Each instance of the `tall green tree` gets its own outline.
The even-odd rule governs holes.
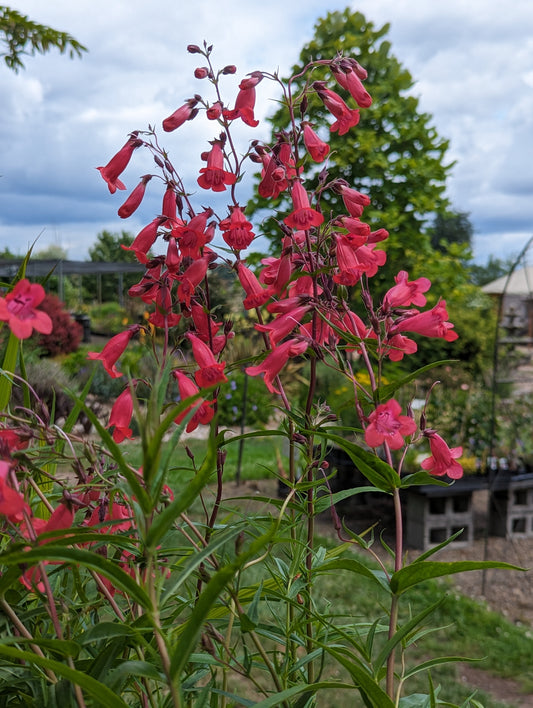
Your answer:
[[[44,54],[55,48],[62,54],[68,53],[70,58],[79,57],[88,49],[68,33],[56,30],[48,26],[35,22],[25,15],[9,7],[0,5],[0,54],[3,58],[7,67],[16,73],[24,67],[23,57],[38,54]]]
[[[326,134],[334,156],[328,169],[328,178],[343,178],[353,187],[369,194],[373,203],[365,209],[364,218],[373,228],[385,227],[393,236],[386,244],[390,266],[393,270],[401,259],[402,267],[409,270],[410,264],[431,253],[430,240],[425,228],[436,212],[446,209],[449,205],[444,194],[446,179],[453,163],[446,163],[447,140],[438,136],[430,115],[421,111],[418,100],[412,93],[414,83],[412,77],[391,52],[391,44],[386,38],[390,25],[376,27],[359,12],[347,9],[329,13],[317,22],[313,39],[303,47],[293,73],[298,73],[312,60],[331,59],[339,53],[355,58],[369,72],[365,84],[373,98],[372,106],[362,110],[360,123],[347,134],[328,133],[332,118],[318,97],[311,98],[304,110],[315,129]],[[283,104],[270,119],[273,137],[290,126],[288,110]],[[334,80],[326,67],[316,67],[311,80],[326,80],[353,107],[353,99]],[[327,211],[344,213],[341,197],[328,191],[322,207]],[[281,236],[273,221],[262,221],[263,228],[275,252]],[[260,220],[267,202],[256,196],[249,206]],[[305,77],[295,83],[294,94],[302,87]],[[289,207],[286,195],[281,197],[281,205]]]
[[[123,229],[119,234],[104,230],[97,235],[95,243],[88,251],[91,262],[120,263],[137,263],[133,252],[123,249],[121,245],[130,246],[133,242],[135,236]],[[117,301],[117,275],[113,273],[96,276],[86,286],[89,296],[104,302]],[[140,273],[124,273],[123,278],[123,290],[125,291],[140,280]]]
[[[438,251],[446,251],[448,245],[454,243],[466,245],[471,247],[474,230],[469,218],[469,214],[464,212],[442,212],[436,214],[432,225],[429,231],[431,242],[431,246]]]

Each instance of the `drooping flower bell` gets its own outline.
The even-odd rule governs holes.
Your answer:
[[[424,434],[429,438],[431,456],[422,461],[421,466],[432,475],[438,476],[442,476],[446,475],[452,479],[460,479],[463,475],[463,469],[461,465],[457,460],[462,456],[462,447],[458,447],[450,449],[442,437],[432,431],[428,431]]]
[[[173,131],[185,123],[186,121],[191,120],[196,116],[198,112],[196,108],[197,100],[193,98],[188,100],[170,116],[163,120],[162,125],[164,131],[169,132]]]
[[[122,355],[131,339],[140,331],[140,325],[133,325],[133,326],[111,338],[104,347],[101,352],[89,352],[87,358],[91,360],[101,360],[106,371],[112,378],[117,378],[123,375],[115,366],[118,360]]]
[[[233,185],[236,181],[236,175],[224,169],[224,158],[221,141],[217,140],[213,142],[213,146],[207,157],[207,167],[200,169],[200,176],[197,181],[200,187],[207,190],[210,189],[215,192],[221,192],[226,190],[226,185]]]
[[[223,233],[222,234],[224,240],[233,250],[242,250],[247,248],[252,242],[255,236],[252,230],[253,226],[246,218],[240,206],[231,206],[231,215],[220,222],[219,226]]]
[[[97,168],[108,186],[110,193],[114,194],[117,189],[122,190],[127,189],[119,177],[126,168],[130,160],[134,150],[142,145],[143,141],[137,138],[134,133],[120,150],[111,159],[106,166]]]
[[[316,227],[323,223],[324,217],[321,213],[310,207],[309,198],[307,192],[300,181],[296,180],[293,184],[291,194],[293,205],[293,211],[284,220],[285,224],[291,228],[305,231],[312,227]]]

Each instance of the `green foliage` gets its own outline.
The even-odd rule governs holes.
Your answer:
[[[420,111],[418,99],[410,93],[414,83],[411,75],[391,53],[391,44],[386,38],[389,25],[377,28],[360,13],[348,9],[329,13],[316,24],[314,37],[301,51],[298,65],[292,69],[295,74],[311,61],[333,57],[338,53],[355,58],[368,72],[367,84],[371,89],[374,104],[362,114],[360,122],[353,131],[357,138],[351,141],[333,132],[328,137],[334,158],[327,167],[328,179],[342,178],[355,188],[369,194],[373,203],[365,210],[365,220],[375,229],[384,227],[392,234],[386,246],[389,265],[383,270],[383,280],[391,281],[391,269],[397,269],[399,262],[409,272],[417,253],[424,257],[431,252],[429,239],[422,229],[431,215],[447,206],[444,194],[446,178],[452,165],[444,161],[449,142],[439,137],[429,115]],[[310,96],[306,111],[315,127],[323,130],[332,119],[318,98]],[[273,134],[290,129],[288,109],[283,105],[270,119]],[[324,197],[323,210],[325,214],[343,212],[341,196],[329,192]],[[271,222],[261,223],[276,252],[281,235]],[[250,205],[260,219],[267,202],[256,197]],[[328,70],[319,67],[313,70],[313,80],[325,79]],[[293,94],[303,87],[305,79],[294,81]],[[349,95],[337,86],[336,91],[350,102]],[[280,203],[280,209],[287,209],[286,196]]]
[[[266,390],[263,381],[246,376],[242,371],[235,370],[228,375],[229,381],[221,387],[217,400],[218,404],[217,408],[220,418],[228,426],[238,426],[242,424],[246,426],[261,427],[268,423],[274,412],[274,399]]]
[[[25,66],[22,57],[38,54],[44,54],[54,48],[62,54],[68,53],[70,58],[79,57],[88,50],[69,34],[38,23],[14,9],[4,6],[0,6],[0,41],[4,47],[0,54],[4,59],[6,66],[16,73]]]
[[[454,213],[449,212],[436,214],[430,230],[431,245],[436,250],[446,252],[448,246],[453,243],[460,244],[471,247],[474,229],[469,219],[469,214],[462,212]]]

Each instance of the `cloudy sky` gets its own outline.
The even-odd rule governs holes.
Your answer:
[[[38,235],[37,251],[55,245],[65,248],[70,259],[84,259],[96,236],[103,229],[137,232],[160,211],[160,191],[149,198],[134,218],[122,222],[116,213],[126,193],[111,195],[94,167],[102,165],[121,147],[130,131],[155,125],[205,85],[191,77],[198,58],[185,52],[188,43],[212,42],[216,65],[237,64],[238,73],[234,80],[257,68],[286,74],[297,59],[301,46],[312,37],[315,21],[328,12],[348,7],[362,12],[377,26],[389,22],[392,51],[413,76],[422,111],[430,113],[440,136],[451,139],[450,160],[457,161],[447,189],[455,210],[468,212],[475,229],[475,259],[484,263],[489,254],[505,258],[517,254],[533,233],[533,1],[468,0],[364,0],[334,3],[326,0],[195,0],[190,3],[178,0],[55,0],[13,0],[11,6],[37,21],[68,32],[89,48],[89,53],[72,61],[56,52],[27,59],[25,71],[15,74],[0,65],[0,247],[22,255]],[[164,138],[174,161],[193,182],[200,165],[197,147],[213,135],[197,120]],[[133,188],[141,175],[152,168],[136,157],[123,178],[128,188]],[[243,141],[269,135],[267,128],[243,129]],[[273,105],[261,96],[257,118],[266,115]]]

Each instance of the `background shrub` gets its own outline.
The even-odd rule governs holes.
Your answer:
[[[83,333],[83,329],[82,325],[75,321],[64,307],[64,303],[55,295],[47,294],[38,308],[44,311],[51,317],[53,325],[52,332],[48,335],[39,335],[38,344],[43,355],[48,356],[56,356],[59,354],[67,354],[76,351],[80,344]]]

